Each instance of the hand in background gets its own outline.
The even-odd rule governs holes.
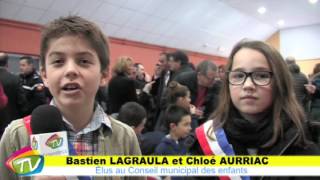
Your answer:
[[[146,84],[145,85],[143,89],[143,92],[146,92],[148,95],[150,93],[152,86],[155,82],[156,81],[152,81]]]
[[[194,115],[201,117],[203,115],[203,111],[200,110],[194,106],[195,105],[190,104],[190,112],[193,116]]]
[[[306,84],[304,85],[309,94],[314,94],[316,90],[316,86],[312,84]]]

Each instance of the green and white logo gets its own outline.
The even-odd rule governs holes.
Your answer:
[[[40,156],[37,151],[33,150],[29,146],[27,147],[20,149],[22,150],[17,151],[10,156],[5,163],[8,168],[15,173],[19,175],[23,175],[23,176],[35,174],[41,172],[43,168],[44,164],[44,158],[41,154]]]
[[[53,149],[55,149],[61,147],[63,144],[63,138],[59,136],[56,134],[53,135],[49,138],[48,139],[45,144],[49,147]]]

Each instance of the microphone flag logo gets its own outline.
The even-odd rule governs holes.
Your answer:
[[[53,135],[47,139],[46,143],[45,144],[49,147],[53,149],[55,149],[61,147],[63,144],[63,138],[58,135],[59,134],[55,134]]]
[[[34,137],[33,136],[31,145],[32,149],[37,150],[38,150],[39,146],[39,144],[36,138]]]

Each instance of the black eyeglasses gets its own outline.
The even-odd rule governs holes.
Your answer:
[[[234,71],[229,71],[228,73],[227,71],[228,79],[229,83],[233,85],[242,85],[247,79],[250,76],[251,79],[254,84],[260,86],[264,86],[270,84],[272,77],[273,73],[268,71],[256,71],[252,72]]]

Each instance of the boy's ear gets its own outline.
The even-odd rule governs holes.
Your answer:
[[[40,67],[40,74],[42,79],[45,86],[48,87],[47,77],[46,72],[44,67]]]
[[[108,70],[107,69],[101,72],[100,88],[101,87],[102,87],[106,85],[107,84],[108,76]]]

